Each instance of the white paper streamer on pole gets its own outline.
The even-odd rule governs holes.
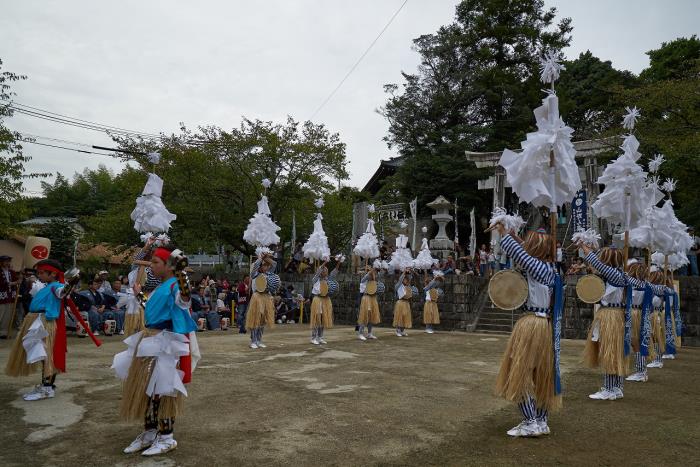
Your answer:
[[[408,242],[408,239],[406,235],[400,234],[396,239],[396,250],[392,253],[392,257],[389,263],[390,267],[395,270],[402,271],[407,268],[413,267],[413,258],[410,250],[406,246]]]
[[[314,229],[307,242],[303,245],[302,249],[304,257],[316,260],[320,260],[324,261],[330,258],[330,251],[327,238],[323,229],[322,222],[323,217],[322,217],[321,213],[317,213],[316,219],[314,222]]]
[[[410,210],[413,221],[413,231],[411,244],[413,248],[415,248],[416,242],[416,238],[417,216],[417,202],[418,198],[416,197],[414,200],[409,203]]]
[[[358,240],[353,252],[356,255],[368,259],[375,258],[379,256],[378,240],[376,234],[373,219],[368,219],[368,222],[366,230]]]
[[[170,213],[164,205],[161,198],[162,194],[163,180],[154,173],[150,173],[146,184],[143,190],[142,195],[137,198],[135,207],[130,216],[134,223],[134,228],[139,232],[165,232],[169,231],[171,224],[177,217],[175,214]]]
[[[257,211],[250,220],[248,225],[242,237],[249,245],[257,247],[269,247],[270,245],[280,243],[280,237],[275,233],[281,229],[270,217],[271,213],[269,207],[267,197],[263,195],[257,205]]]

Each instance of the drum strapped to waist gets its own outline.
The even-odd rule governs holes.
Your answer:
[[[605,283],[601,278],[594,274],[588,274],[577,280],[576,289],[577,295],[580,300],[586,303],[597,303],[601,300],[605,293]]]
[[[267,292],[267,277],[263,274],[259,274],[254,280],[254,288],[256,292],[263,293]]]
[[[499,308],[505,310],[514,310],[520,307],[526,302],[528,295],[528,285],[526,279],[518,272],[514,270],[502,270],[493,275],[488,284],[488,291],[489,297],[494,305]]]
[[[412,296],[412,291],[410,287],[408,287],[404,286],[404,294],[402,298],[400,299],[405,300],[411,300]]]
[[[429,290],[430,301],[437,302],[438,298],[438,294],[439,296],[437,289],[433,289],[435,288]]]
[[[326,297],[328,294],[329,287],[328,285],[328,281],[324,280],[321,280],[319,284],[319,293],[318,295],[322,297]]]
[[[377,281],[368,281],[365,288],[365,292],[364,293],[368,295],[375,295],[377,292]]]

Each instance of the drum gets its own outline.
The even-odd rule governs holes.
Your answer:
[[[522,306],[528,298],[528,285],[526,279],[518,272],[514,270],[502,270],[493,275],[488,286],[488,293],[491,300],[496,307],[505,310],[514,310]]]
[[[108,319],[104,322],[103,326],[103,330],[105,335],[110,336],[116,333],[116,322],[117,321]]]
[[[197,331],[205,331],[207,328],[206,319],[204,318],[199,318],[197,321]]]
[[[413,294],[410,286],[404,286],[404,295],[402,299],[406,300],[410,300],[411,299]]]
[[[220,322],[220,326],[221,330],[228,330],[230,326],[230,319],[226,317],[224,318],[222,318]]]
[[[596,303],[601,300],[605,293],[605,283],[601,278],[593,274],[589,274],[579,278],[576,287],[577,296],[580,300],[586,303]]]
[[[375,295],[377,292],[377,282],[372,280],[371,280],[366,283],[365,292],[365,294],[371,295]]]
[[[438,298],[438,293],[437,289],[433,289],[435,288],[429,290],[430,301],[437,302]]]
[[[318,296],[325,297],[328,295],[329,286],[328,285],[328,281],[324,280],[322,280],[321,279],[319,289],[320,291]]]
[[[85,330],[80,322],[76,322],[76,335],[80,337],[85,337],[88,335],[86,330]],[[81,311],[80,312],[81,316],[86,324],[89,326],[89,316],[87,312]]]
[[[263,293],[267,292],[267,277],[263,274],[259,274],[254,280],[254,288],[256,292]]]

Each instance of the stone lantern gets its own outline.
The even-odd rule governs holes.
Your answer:
[[[450,213],[450,209],[453,209],[453,204],[448,201],[444,196],[440,195],[433,201],[427,204],[427,206],[435,211],[431,218],[438,224],[438,231],[435,237],[430,242],[430,249],[442,253],[443,257],[454,249],[454,242],[447,236],[445,228],[448,223],[453,221],[453,217]]]

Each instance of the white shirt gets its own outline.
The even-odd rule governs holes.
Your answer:
[[[563,260],[563,252],[561,247],[558,247],[556,253],[556,261],[558,262],[562,262]]]
[[[644,291],[641,291],[633,290],[632,295],[632,304],[636,307],[641,307],[643,301],[644,295]]]

